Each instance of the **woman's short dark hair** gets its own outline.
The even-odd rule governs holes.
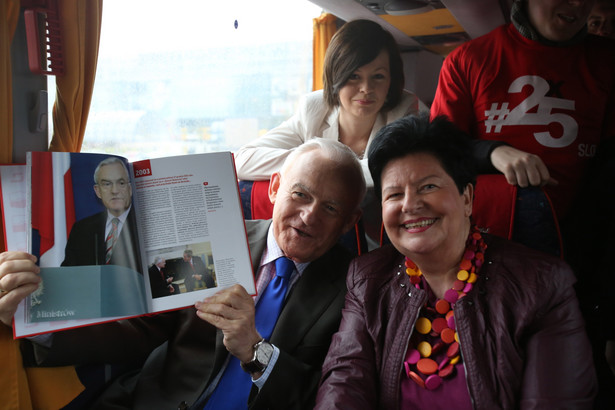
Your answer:
[[[333,36],[325,55],[323,80],[324,86],[324,96],[326,103],[331,107],[339,106],[339,91],[346,83],[352,74],[359,68],[371,62],[384,50],[388,52],[389,58],[391,81],[386,101],[382,109],[386,110],[395,107],[399,102],[403,93],[404,81],[403,64],[397,43],[391,34],[377,23],[370,20],[356,20],[345,23]]]
[[[374,182],[375,194],[381,197],[381,178],[383,170],[390,161],[399,158],[412,154],[424,153],[432,155],[439,160],[443,168],[454,181],[460,194],[463,193],[468,183],[476,184],[476,169],[471,150],[471,141],[468,135],[443,116],[438,116],[430,122],[428,114],[422,114],[418,116],[412,115],[401,118],[381,128],[370,145],[368,153],[368,166]]]

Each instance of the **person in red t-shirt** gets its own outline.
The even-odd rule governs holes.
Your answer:
[[[610,38],[587,35],[587,20],[594,1],[540,0],[525,0],[512,3],[511,22],[458,47],[444,60],[430,117],[445,115],[475,139],[474,154],[481,174],[502,172],[507,183],[517,186],[512,239],[537,249],[562,256],[574,267],[582,289],[599,289],[594,284],[604,279],[605,271],[590,269],[606,250],[598,237],[587,232],[594,225],[589,220],[600,221],[600,230],[612,232],[613,216],[608,214],[599,214],[597,206],[590,204],[579,206],[581,202],[593,201],[594,196],[586,187],[597,178],[587,174],[597,154],[613,141],[615,133],[615,43]],[[600,335],[600,315],[607,315],[595,308],[602,303],[596,291],[580,291],[579,297],[583,306],[598,360],[604,362],[604,343],[609,337]],[[577,245],[580,240],[587,242],[592,256],[582,255]],[[615,333],[612,318],[609,327]],[[605,372],[611,383],[613,375]]]
[[[434,102],[431,108],[431,116],[446,115],[465,131],[478,139],[491,142],[477,144],[475,151],[481,162],[482,174],[496,170],[504,174],[508,183],[522,187],[547,185],[547,192],[551,197],[558,219],[565,217],[587,164],[594,155],[600,142],[615,135],[615,52],[610,41],[586,35],[586,23],[592,2],[569,2],[561,0],[529,0],[514,2],[512,12],[512,23],[500,27],[488,34],[464,44],[452,52],[444,62]]]

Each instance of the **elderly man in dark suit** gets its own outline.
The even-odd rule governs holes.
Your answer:
[[[150,286],[153,298],[168,296],[174,293],[175,290],[172,284],[173,276],[167,275],[164,269],[166,265],[166,261],[162,256],[157,256],[154,260],[154,262],[148,271],[149,274]]]
[[[101,212],[77,221],[71,229],[65,249],[65,258],[61,266],[101,265],[105,264],[120,265],[141,272],[140,257],[137,239],[135,215],[131,205],[132,193],[128,171],[123,161],[117,157],[108,157],[99,163],[94,173],[94,191],[106,209]]]
[[[360,165],[354,154],[344,145],[333,140],[315,139],[292,151],[281,171],[272,176],[269,191],[274,207],[272,221],[246,221],[247,230],[258,293],[255,301],[239,284],[222,290],[191,308],[152,316],[55,333],[51,349],[29,343],[23,349],[26,358],[44,366],[96,360],[115,361],[146,360],[141,372],[116,382],[107,390],[95,408],[202,408],[307,409],[312,408],[322,366],[332,335],[338,329],[346,291],[345,280],[350,254],[336,242],[361,216],[359,205],[365,191],[365,183]],[[37,280],[36,269],[27,254],[13,253],[10,258],[19,259],[20,277],[24,285]],[[274,305],[270,284],[278,283],[280,276],[287,278],[288,289],[282,295],[281,311],[262,315],[263,310]],[[0,320],[8,325],[11,319],[2,313],[0,297]],[[284,260],[288,270],[277,264]]]

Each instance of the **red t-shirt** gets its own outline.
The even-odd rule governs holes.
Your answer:
[[[488,34],[461,45],[445,59],[440,75],[438,87],[431,110],[431,116],[446,115],[462,129],[478,139],[504,141],[518,149],[538,155],[546,164],[552,176],[559,181],[559,185],[547,188],[559,218],[563,216],[575,195],[588,160],[594,156],[599,141],[615,136],[615,41],[591,35],[580,44],[566,47],[549,47],[521,36],[511,23],[495,29]]]

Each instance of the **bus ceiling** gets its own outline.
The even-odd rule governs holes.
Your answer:
[[[426,50],[444,56],[461,43],[484,34],[509,20],[509,12],[513,0],[309,0],[324,10],[345,21],[356,19],[368,19],[376,21],[392,33],[403,50]]]

